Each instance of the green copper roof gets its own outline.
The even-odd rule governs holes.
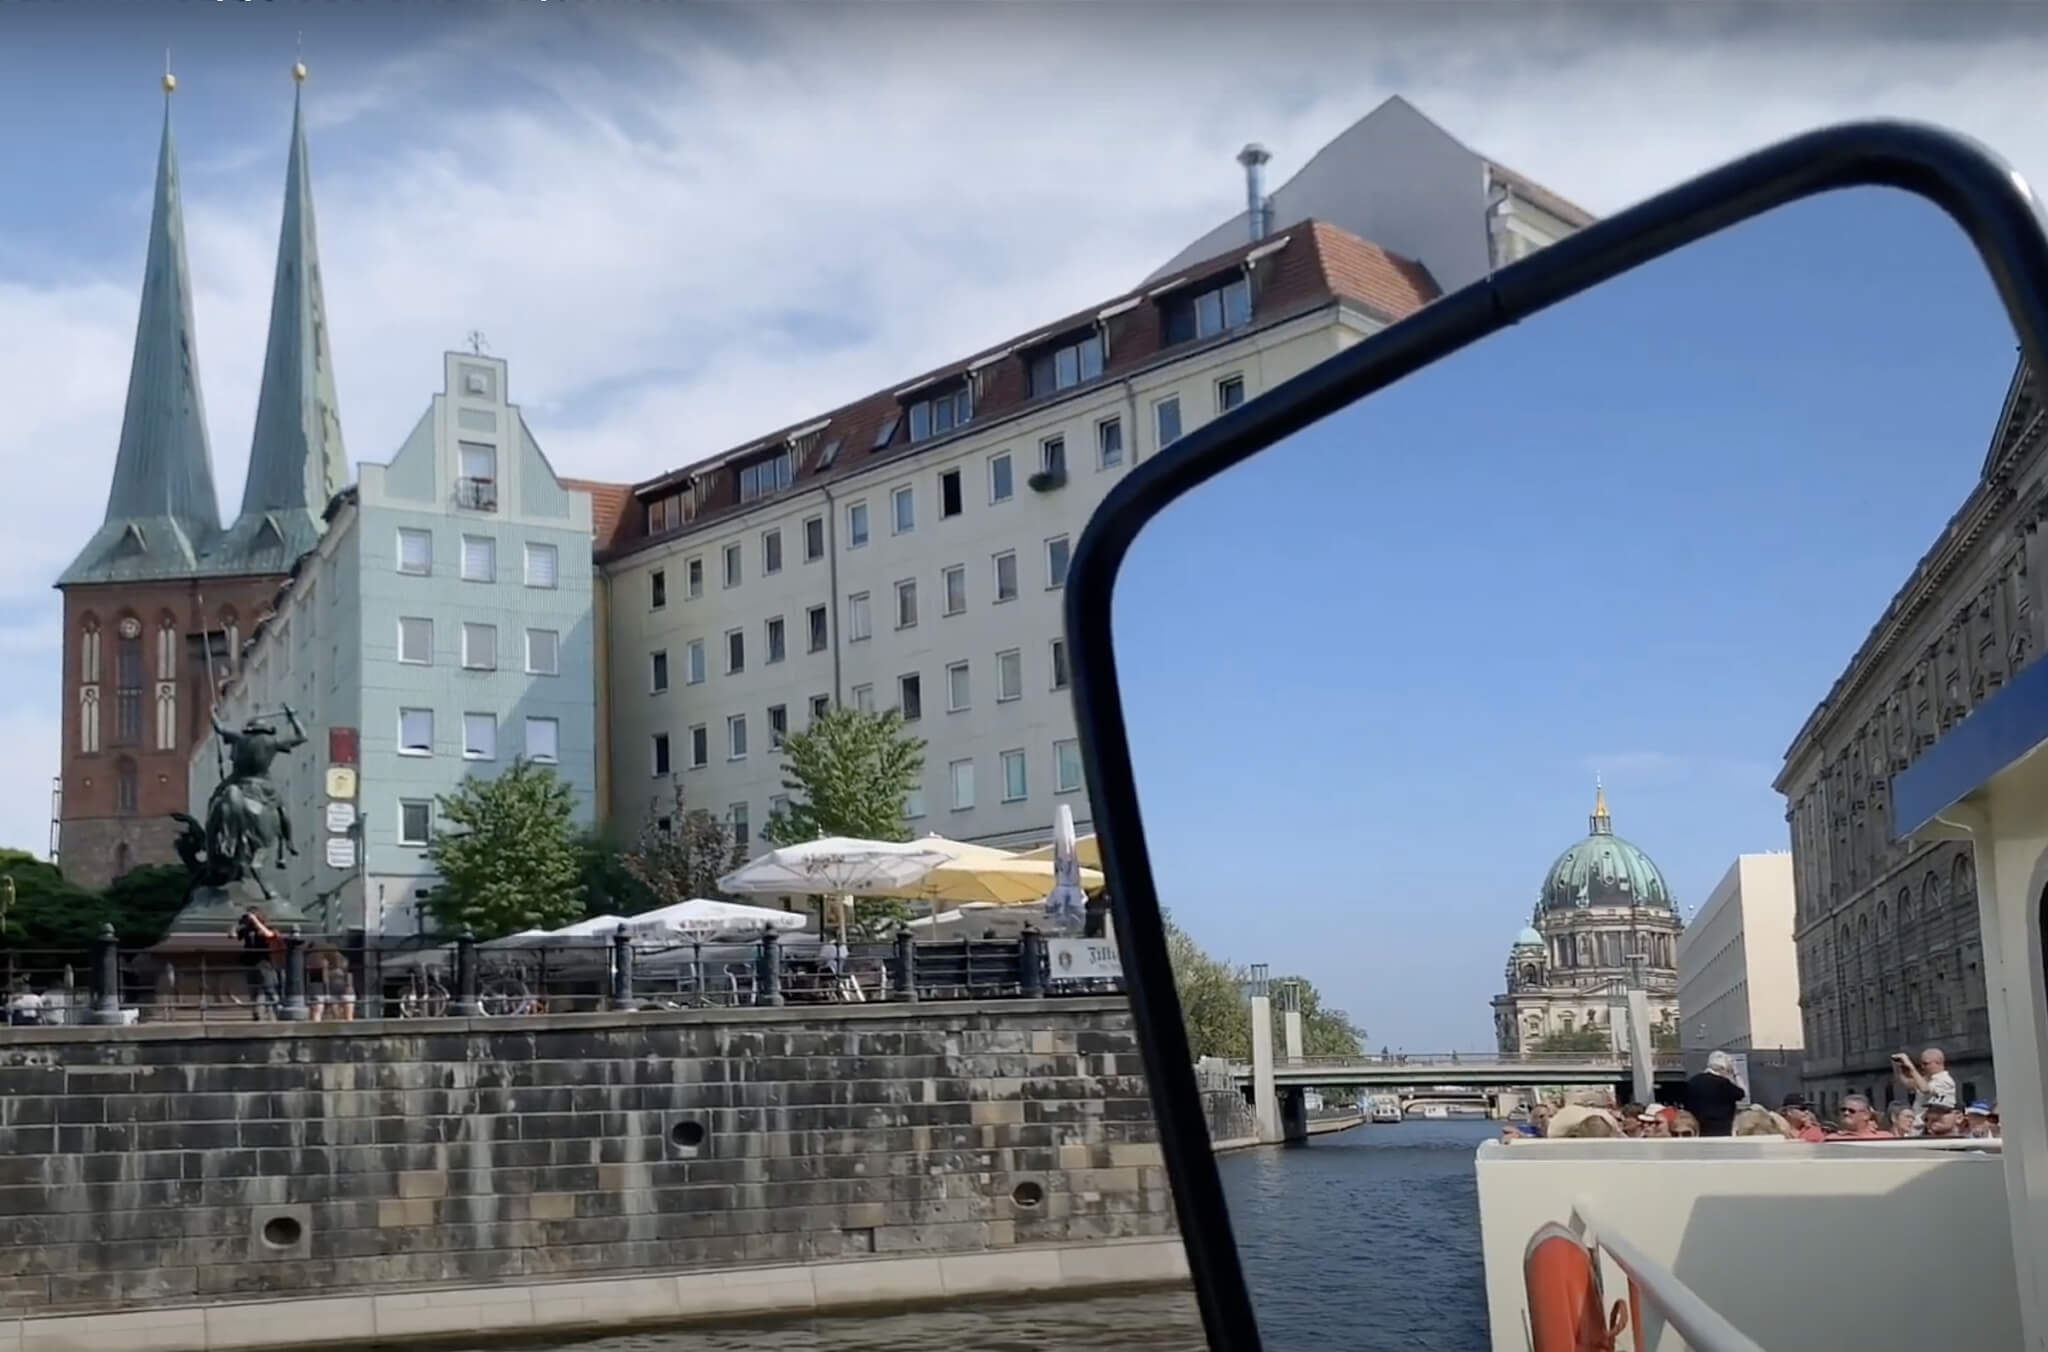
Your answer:
[[[1532,927],[1525,926],[1519,933],[1515,942],[1517,947],[1528,947],[1541,948],[1545,946],[1541,935]]]
[[[167,96],[132,364],[114,474],[103,524],[61,577],[58,585],[182,576],[201,570],[199,552],[220,529],[202,395],[177,163]]]
[[[301,98],[295,100],[268,336],[241,512],[214,553],[219,561],[252,572],[284,571],[320,538],[327,502],[345,486],[347,471],[325,315]]]
[[[1676,910],[1670,891],[1657,866],[1636,846],[1614,834],[1603,791],[1598,794],[1587,837],[1561,854],[1546,876],[1539,901],[1539,911],[1555,911],[1606,906],[1641,906]]]

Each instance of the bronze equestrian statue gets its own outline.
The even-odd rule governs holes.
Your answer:
[[[204,826],[186,814],[171,814],[183,825],[175,845],[196,885],[223,887],[243,877],[255,883],[266,900],[275,900],[260,867],[266,851],[274,851],[276,868],[283,869],[287,856],[295,854],[290,818],[269,772],[276,758],[305,744],[307,737],[294,711],[287,705],[281,708],[290,730],[280,737],[274,724],[252,717],[239,733],[228,729],[214,712],[213,728],[228,750],[229,772],[210,795]]]

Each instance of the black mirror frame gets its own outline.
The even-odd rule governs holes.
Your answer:
[[[1105,498],[1078,541],[1067,580],[1065,618],[1085,775],[1165,1162],[1210,1348],[1256,1352],[1261,1342],[1210,1143],[1173,978],[1130,758],[1112,634],[1112,600],[1118,573],[1140,530],[1180,496],[1280,440],[1507,326],[1629,270],[1768,211],[1829,191],[1862,186],[1890,187],[1916,194],[1944,210],[1971,239],[1997,288],[2029,363],[2048,377],[2048,221],[2024,180],[1988,147],[1944,129],[1910,122],[1874,121],[1837,125],[1785,140],[1654,196],[1420,310],[1194,431],[1133,469]]]

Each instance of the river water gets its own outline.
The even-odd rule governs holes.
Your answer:
[[[1473,1160],[1478,1145],[1499,1132],[1485,1121],[1410,1122],[1317,1137],[1307,1148],[1249,1150],[1219,1157],[1235,1230],[1267,1347],[1286,1348],[1327,1344],[1372,1352],[1462,1352],[1488,1344]],[[1038,1298],[884,1316],[824,1316],[603,1337],[558,1345],[557,1352],[897,1352],[1037,1352],[1041,1349],[1153,1349],[1194,1352],[1205,1345],[1192,1294],[1165,1292],[1050,1301]]]

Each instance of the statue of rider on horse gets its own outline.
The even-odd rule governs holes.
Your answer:
[[[265,853],[274,851],[276,868],[283,869],[287,856],[296,854],[289,816],[269,772],[276,758],[305,744],[307,737],[294,710],[288,705],[281,707],[290,730],[281,737],[274,724],[252,717],[239,732],[232,731],[213,714],[213,729],[228,751],[227,773],[209,798],[204,825],[185,814],[172,814],[183,826],[175,846],[196,883],[220,887],[244,878],[254,882],[267,900],[276,897],[261,875]]]

